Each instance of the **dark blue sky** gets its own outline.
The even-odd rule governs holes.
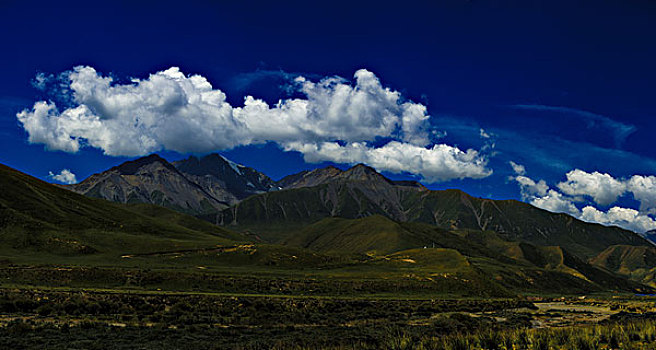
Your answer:
[[[483,179],[466,179],[430,184],[432,188],[458,187],[478,196],[498,198],[520,198],[519,186],[506,178],[513,174],[509,161],[525,165],[529,177],[546,180],[552,187],[574,169],[607,173],[616,178],[656,174],[656,151],[653,134],[656,129],[656,43],[656,2],[647,1],[550,1],[546,2],[512,1],[500,5],[497,1],[404,2],[387,5],[383,2],[218,2],[114,1],[90,7],[89,2],[62,5],[57,2],[3,1],[0,5],[0,34],[2,77],[0,84],[0,162],[47,180],[48,173],[70,168],[79,180],[129,158],[103,156],[102,151],[88,146],[75,154],[44,150],[43,144],[30,144],[15,114],[39,101],[53,98],[31,86],[36,73],[58,74],[84,64],[124,82],[131,77],[146,78],[151,74],[177,65],[186,74],[201,74],[235,106],[241,106],[247,94],[272,102],[288,97],[286,72],[315,80],[336,75],[351,80],[355,71],[363,67],[375,74],[385,87],[401,92],[406,99],[427,105],[431,127],[447,134],[438,143],[480,150],[487,143],[494,143],[494,149],[486,154],[492,175]],[[274,143],[221,152],[238,162],[259,169],[274,178],[323,164],[305,164],[300,153],[283,151]],[[165,150],[164,155],[172,159],[185,156]],[[481,127],[492,136],[490,140],[480,138]],[[400,179],[409,175],[389,175]]]

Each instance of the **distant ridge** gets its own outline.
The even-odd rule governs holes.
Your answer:
[[[351,181],[364,181],[385,182],[391,185],[413,187],[425,189],[423,185],[416,181],[393,181],[388,179],[376,171],[375,169],[364,164],[358,164],[344,171],[333,166],[329,166],[324,168],[320,168],[310,171],[304,171],[287,176],[278,181],[278,186],[283,189],[288,189],[315,186],[338,180]]]
[[[656,230],[650,230],[643,234],[644,237],[651,242],[656,246]]]
[[[303,171],[296,174],[290,175],[283,178],[277,182],[279,187],[287,189],[316,186],[332,180],[343,173],[343,171],[333,166],[329,166],[324,168],[320,168],[310,171]]]

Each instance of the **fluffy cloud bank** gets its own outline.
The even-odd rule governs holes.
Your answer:
[[[48,178],[49,177],[58,182],[66,184],[72,184],[77,183],[76,175],[73,173],[68,169],[64,169],[58,174],[54,174],[53,172],[49,172]]]
[[[580,212],[574,204],[571,199],[554,190],[549,189],[544,195],[540,196],[536,196],[531,199],[530,203],[535,206],[549,211],[554,212],[566,213],[576,217],[580,217]]]
[[[440,181],[458,178],[480,178],[490,175],[485,156],[475,150],[464,150],[444,144],[431,144],[427,111],[424,105],[405,100],[399,92],[386,88],[372,72],[362,69],[354,74],[354,84],[334,76],[315,82],[298,76],[292,84],[305,97],[282,100],[272,106],[260,99],[247,95],[242,106],[232,106],[222,91],[213,88],[207,79],[199,75],[187,76],[175,67],[152,74],[146,79],[132,79],[131,83],[118,84],[110,77],[102,76],[93,67],[79,66],[63,75],[66,86],[62,93],[73,102],[61,111],[54,102],[37,101],[31,110],[24,110],[17,114],[17,118],[29,135],[29,142],[45,144],[48,149],[75,152],[85,146],[98,148],[112,156],[138,156],[165,149],[184,153],[223,150],[242,145],[277,142],[284,150],[302,152],[306,160],[312,162],[331,161],[343,163],[366,163],[380,170],[418,174],[429,181]],[[371,144],[380,139],[393,140],[377,148]],[[38,87],[46,84],[42,75]]]
[[[537,182],[530,178],[522,175],[519,175],[513,178],[520,186],[522,198],[526,199],[527,198],[546,196],[549,189],[549,187],[544,180],[540,180]]]
[[[599,210],[591,206],[587,206],[582,209],[580,218],[585,221],[617,226],[623,227],[634,231],[643,233],[649,230],[656,229],[656,221],[651,217],[631,208],[613,207],[605,212]]]
[[[587,196],[592,198],[597,204],[605,206],[616,202],[618,198],[628,193],[632,195],[634,199],[640,202],[640,212],[656,213],[656,176],[652,176],[634,175],[626,179],[617,179],[608,174],[603,174],[598,172],[588,173],[579,169],[575,169],[566,174],[567,180],[556,185],[564,193],[573,196]]]
[[[656,214],[656,176],[645,176],[635,175],[625,182],[627,190],[632,193],[634,198],[640,202],[640,210],[644,212],[648,212],[652,214]]]
[[[566,174],[567,181],[558,183],[557,187],[561,192],[550,188],[544,180],[536,181],[525,176],[525,168],[511,161],[511,166],[517,175],[510,178],[518,183],[523,198],[536,207],[555,212],[567,213],[584,221],[616,226],[642,233],[656,228],[656,220],[652,217],[656,207],[656,176],[635,175],[628,179],[616,179],[610,175],[596,172],[590,173],[577,169],[571,171]],[[627,192],[632,194],[634,199],[640,202],[640,210],[614,206],[605,211],[600,210],[590,205],[586,205],[580,210],[575,203],[583,202],[585,197],[589,197],[597,204],[606,206],[615,202]]]
[[[625,191],[625,186],[622,182],[615,179],[610,174],[603,174],[598,172],[588,173],[578,169],[566,173],[567,181],[559,183],[557,186],[563,193],[573,196],[580,195],[586,195],[591,197],[596,203],[604,206],[615,202]]]

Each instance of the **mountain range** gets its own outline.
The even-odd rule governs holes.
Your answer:
[[[552,213],[519,201],[476,198],[458,190],[433,191],[414,181],[393,181],[361,163],[346,170],[329,167],[294,174],[275,181],[254,169],[236,164],[216,154],[191,158],[171,163],[155,155],[124,163],[70,186],[54,186],[4,166],[0,168],[0,183],[11,190],[0,193],[0,238],[5,246],[0,251],[0,258],[9,261],[40,261],[44,255],[60,261],[90,260],[124,262],[123,256],[139,256],[146,260],[162,256],[155,252],[167,251],[187,256],[175,261],[201,261],[212,264],[271,264],[299,268],[337,266],[360,266],[364,269],[434,274],[449,271],[462,280],[477,281],[479,286],[499,291],[579,291],[626,290],[648,292],[656,285],[655,247],[640,235],[620,228],[583,222],[565,214]],[[240,246],[244,244],[259,247],[229,252],[238,256],[208,259],[206,252],[220,246]]]
[[[280,233],[278,227],[282,225],[288,234],[290,227],[299,228],[329,217],[356,219],[378,214],[397,222],[413,222],[430,224],[445,229],[489,230],[500,234],[509,240],[526,241],[542,245],[559,245],[585,258],[590,258],[612,245],[645,245],[646,240],[628,230],[583,222],[565,214],[552,213],[515,200],[492,200],[473,197],[459,190],[432,191],[415,181],[391,181],[367,165],[359,164],[345,171],[332,166],[293,174],[276,181],[254,169],[237,164],[215,153],[200,158],[194,156],[170,163],[156,154],[125,163],[89,177],[78,184],[65,186],[73,191],[88,196],[124,203],[146,203],[159,205],[198,217],[214,223],[247,231],[256,228],[258,239],[276,244],[285,240],[285,233]],[[648,233],[644,237],[654,236]]]
[[[305,224],[326,217],[356,218],[379,214],[397,221],[423,222],[446,228],[463,228],[501,232],[512,238],[526,237],[548,245],[556,234],[569,241],[570,249],[585,251],[590,254],[611,243],[636,243],[635,236],[622,229],[583,223],[565,214],[553,214],[514,200],[498,201],[472,197],[458,190],[431,191],[416,181],[392,181],[365,165],[359,164],[345,171],[332,166],[293,174],[276,181],[254,169],[237,164],[218,154],[212,154],[202,157],[191,156],[186,159],[170,163],[155,154],[125,163],[66,187],[83,195],[124,203],[146,203],[160,205],[216,223],[235,226],[269,225],[277,222]],[[592,242],[603,241],[597,247],[590,247],[589,235],[595,236]],[[643,237],[656,240],[656,234],[648,232]],[[288,198],[304,193],[303,200]]]

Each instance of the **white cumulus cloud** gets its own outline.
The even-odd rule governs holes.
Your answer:
[[[575,217],[579,217],[580,213],[579,209],[574,205],[571,199],[554,190],[550,190],[543,196],[539,197],[535,197],[529,202],[534,206],[553,212],[562,213],[566,213],[571,215]]]
[[[546,196],[549,190],[549,187],[543,179],[536,181],[526,176],[526,170],[524,166],[509,160],[509,163],[513,170],[516,176],[512,176],[508,177],[509,180],[517,182],[520,187],[520,191],[523,199],[525,200],[529,199],[529,200],[533,199],[537,197],[541,197]]]
[[[517,176],[513,179],[520,185],[520,189],[523,199],[531,198],[537,196],[539,197],[547,195],[549,187],[544,180],[535,181],[529,177],[523,176]]]
[[[308,161],[336,161],[348,163],[363,162],[382,170],[413,172],[430,181],[437,181],[471,177],[479,179],[492,173],[487,169],[485,156],[478,151],[441,144],[435,145],[431,140],[436,131],[429,129],[428,116],[426,106],[404,99],[399,92],[383,86],[376,75],[364,69],[355,72],[353,84],[339,77],[330,77],[314,82],[299,75],[292,84],[305,97],[281,100],[274,105],[247,95],[242,106],[232,106],[222,91],[214,88],[206,78],[199,75],[184,75],[177,66],[152,74],[147,79],[134,79],[129,83],[117,83],[110,77],[101,75],[93,67],[79,66],[63,75],[65,83],[60,92],[72,102],[72,106],[61,109],[53,102],[37,101],[31,109],[26,109],[17,114],[17,118],[29,135],[29,142],[45,144],[48,149],[75,152],[84,147],[100,148],[110,156],[139,156],[166,149],[182,153],[224,150],[243,145],[276,142],[285,150],[302,152]],[[372,143],[381,139],[394,140],[375,148]],[[40,85],[44,84],[45,75],[36,77]],[[412,165],[400,164],[407,157]]]
[[[563,193],[574,196],[579,195],[588,196],[592,198],[597,204],[606,206],[616,202],[618,198],[628,193],[632,195],[634,199],[640,203],[640,211],[646,213],[656,214],[656,176],[652,176],[634,175],[628,178],[615,178],[609,174],[603,174],[598,172],[588,173],[579,169],[575,169],[566,174],[567,180],[556,185]]]
[[[566,174],[567,180],[556,185],[564,193],[573,196],[581,195],[590,196],[598,205],[608,205],[615,202],[625,191],[626,187],[624,183],[614,178],[608,174],[603,174],[598,172],[588,173],[579,169],[575,169]]]
[[[611,208],[605,212],[597,209],[591,206],[587,206],[582,209],[581,217],[579,218],[585,221],[617,226],[622,227],[637,232],[647,232],[645,231],[656,229],[656,220],[647,215],[641,213],[635,209],[618,207],[616,206]]]
[[[648,176],[634,175],[626,182],[627,190],[632,193],[635,199],[640,202],[640,210],[648,213],[656,214],[656,176]]]
[[[72,184],[77,183],[76,175],[73,173],[68,169],[62,169],[59,174],[55,174],[51,171],[48,176],[50,178],[58,182],[66,184]]]
[[[616,179],[609,175],[596,172],[589,173],[576,169],[566,173],[567,181],[558,183],[557,186],[563,193],[549,187],[544,180],[536,181],[526,176],[522,175],[510,178],[518,183],[523,199],[537,207],[554,212],[566,213],[584,221],[616,226],[637,232],[645,232],[656,228],[656,220],[652,217],[654,205],[656,201],[656,177],[635,175],[627,180]],[[587,196],[600,205],[606,205],[615,202],[624,192],[631,192],[636,200],[641,203],[641,210],[614,206],[606,211],[600,210],[591,205],[586,205],[580,210],[575,203],[584,201],[576,196]],[[525,171],[516,164],[511,162],[511,166],[515,169]]]

